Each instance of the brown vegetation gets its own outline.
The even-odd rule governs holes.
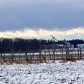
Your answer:
[[[67,58],[68,59],[62,58],[63,62],[72,61],[72,62],[76,62],[76,58],[71,55]],[[79,59],[78,58],[78,60],[79,60]]]

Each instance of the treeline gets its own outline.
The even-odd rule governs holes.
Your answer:
[[[33,50],[39,50],[40,46],[41,43],[41,48],[44,49],[44,45],[53,44],[53,41],[52,40],[48,40],[42,39],[40,41],[37,39],[27,39],[17,38],[11,39],[13,38],[1,38],[0,41],[0,53],[7,52],[11,52],[12,49],[14,52],[25,51],[26,51],[27,48],[28,51]],[[66,40],[72,44],[74,44],[75,48],[77,44],[77,40]],[[82,40],[78,40],[78,44],[80,44],[80,43],[84,44],[84,41],[81,39]],[[60,41],[59,39],[57,43],[56,41],[55,44],[59,44],[63,41],[62,40]]]
[[[39,45],[40,47],[39,42],[40,44],[39,40],[35,39],[26,39],[16,38],[14,39],[4,38],[0,40],[0,52],[5,52],[3,51],[7,52],[11,52],[11,50],[15,52],[24,51],[26,51],[26,49],[29,50],[39,50]],[[43,44],[43,41],[42,42]],[[44,42],[45,44],[45,41]]]
[[[40,46],[41,43],[41,47],[43,50],[44,46],[42,45],[45,45],[47,41],[48,40],[44,40],[32,39],[27,39],[17,38],[11,39],[13,38],[1,38],[0,41],[0,53],[5,52],[11,52],[11,50],[15,52],[24,51],[26,51],[27,48],[28,51],[33,50],[39,50]]]

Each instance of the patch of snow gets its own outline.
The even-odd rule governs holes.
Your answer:
[[[83,84],[84,82],[84,62],[83,60],[75,62],[72,62],[60,63],[60,60],[56,60],[55,63],[50,63],[52,62],[48,63],[32,64],[17,64],[9,65],[3,64],[5,65],[0,65],[0,84],[64,84],[62,83],[67,84]]]

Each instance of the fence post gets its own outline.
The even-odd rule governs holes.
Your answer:
[[[72,55],[73,57],[73,52],[74,48],[72,51]]]
[[[34,49],[33,51],[33,55],[32,53],[33,59],[34,62]]]
[[[67,51],[65,47],[66,57],[66,61],[67,59]]]
[[[55,60],[55,48],[54,50],[54,62]]]
[[[39,56],[41,60],[41,41],[39,41],[40,49],[40,55]]]
[[[63,58],[63,47],[62,49],[62,60]]]
[[[54,59],[57,59],[57,50],[55,48],[55,54],[56,52],[55,56],[56,58]]]
[[[44,49],[44,54],[46,58],[46,49]]]
[[[78,61],[79,59],[79,47],[78,49]]]
[[[19,61],[20,59],[20,50],[19,52]]]
[[[80,59],[82,59],[81,52],[81,47],[80,50]]]
[[[53,56],[55,59],[54,52],[55,49],[54,44],[54,39],[53,42]]]
[[[50,57],[50,53],[48,48],[49,55]]]
[[[32,61],[31,51],[30,49],[30,58]]]
[[[4,61],[5,59],[5,50],[4,52]]]
[[[4,62],[6,63],[6,62],[3,56],[2,57],[2,53],[1,52],[1,56]]]
[[[13,50],[11,48],[12,58],[12,62],[13,60]]]
[[[12,60],[16,60],[16,58],[14,54],[14,51],[13,54],[14,59]]]
[[[26,55],[26,62],[28,62],[29,61],[27,55],[27,48],[25,53]]]
[[[51,57],[50,50],[49,48],[49,53],[50,59],[51,61]]]
[[[75,54],[75,59],[76,57],[76,52]]]
[[[69,47],[68,49],[68,59],[69,57]]]

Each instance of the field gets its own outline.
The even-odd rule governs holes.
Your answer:
[[[25,63],[27,64],[13,64],[9,65],[5,64],[1,65],[0,63],[0,84],[83,84],[84,82],[84,61],[82,60],[81,60],[74,62],[68,61],[64,63],[64,62],[61,61],[63,60],[56,60],[55,62],[50,60],[51,61],[47,61],[47,63],[31,64]]]

